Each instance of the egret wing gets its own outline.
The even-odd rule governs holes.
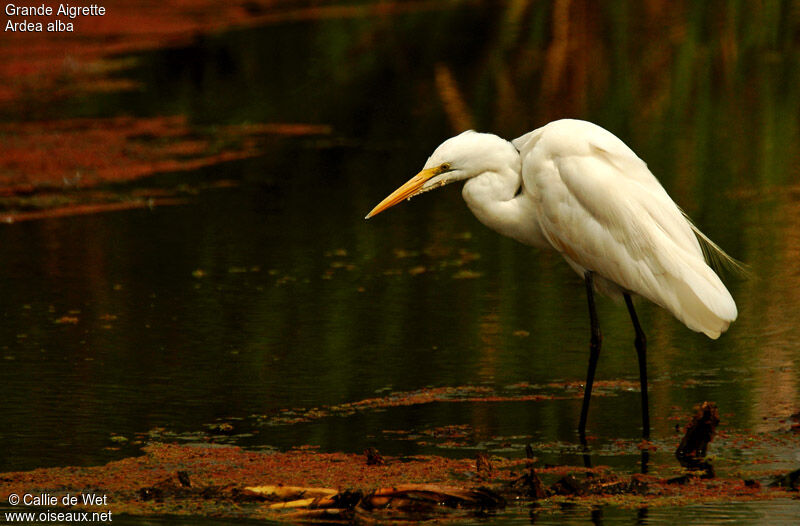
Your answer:
[[[591,270],[625,290],[639,294],[668,309],[690,328],[716,338],[736,317],[735,303],[718,277],[706,263],[691,224],[645,165],[624,143],[608,132],[594,125],[548,129],[551,123],[536,136],[531,135],[521,142],[523,158],[523,177],[537,200],[540,225],[549,242],[577,269]]]

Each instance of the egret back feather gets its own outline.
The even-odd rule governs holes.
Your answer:
[[[620,140],[602,128],[584,121],[563,120],[551,123],[514,141],[523,159],[523,181],[534,188],[540,226],[551,245],[562,254],[579,274],[589,269],[612,284],[603,288],[607,291],[617,285],[621,290],[639,294],[670,311],[691,329],[716,339],[737,316],[735,303],[720,279],[707,264],[703,246],[708,239],[694,227],[641,160]],[[725,255],[713,243],[712,253]]]

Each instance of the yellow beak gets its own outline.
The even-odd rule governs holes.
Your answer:
[[[416,175],[393,192],[377,205],[364,219],[368,219],[393,206],[408,198],[415,196],[419,193],[424,183],[441,172],[441,167],[434,167],[423,170]]]

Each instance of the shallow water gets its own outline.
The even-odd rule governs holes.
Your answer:
[[[786,434],[788,416],[800,409],[800,277],[796,265],[800,241],[798,90],[797,46],[774,35],[775,41],[742,38],[736,59],[725,58],[714,34],[696,34],[697,13],[689,11],[670,23],[687,32],[660,58],[655,42],[636,47],[609,36],[629,22],[610,11],[586,31],[586,45],[597,44],[598,56],[575,55],[569,65],[555,65],[546,45],[550,12],[510,7],[467,6],[394,15],[281,23],[201,38],[193,46],[142,54],[124,75],[140,82],[141,90],[72,101],[59,110],[66,116],[186,114],[199,127],[248,122],[299,122],[331,125],[330,136],[265,139],[262,157],[147,180],[138,186],[184,189],[219,180],[234,181],[234,187],[194,191],[185,205],[0,226],[2,307],[0,391],[0,472],[61,465],[92,465],[134,454],[147,438],[207,441],[209,426],[230,421],[237,431],[228,441],[265,450],[307,444],[326,450],[358,452],[371,445],[388,455],[430,453],[473,456],[477,449],[517,456],[525,443],[533,442],[542,461],[580,463],[575,432],[581,403],[578,399],[496,403],[437,403],[317,418],[295,425],[266,426],[260,421],[286,408],[320,408],[429,387],[483,385],[503,390],[520,383],[581,382],[585,376],[589,325],[581,280],[554,254],[537,252],[486,230],[467,211],[456,187],[425,195],[366,222],[361,218],[376,203],[420,168],[431,150],[461,121],[511,138],[559,116],[591,119],[619,134],[639,154],[706,234],[751,268],[751,279],[727,278],[741,318],[716,342],[691,332],[664,311],[643,302],[637,307],[649,341],[653,437],[667,446],[655,460],[669,464],[677,433],[695,402],[714,400],[730,432]],[[637,391],[619,388],[612,396],[594,398],[588,424],[598,452],[594,462],[636,471],[636,448],[620,452],[609,445],[618,438],[634,444],[640,433]],[[598,306],[604,337],[598,380],[638,380],[630,324],[624,307],[602,298]],[[767,523],[800,510],[795,502],[653,509],[641,523],[656,524],[697,517],[697,523]],[[427,440],[399,440],[393,430],[433,433],[444,426],[463,426],[468,436],[458,447]],[[591,513],[580,511],[536,517],[536,523],[591,521]],[[785,470],[800,464],[799,450],[774,448],[768,452]],[[636,511],[604,509],[604,523],[633,522]],[[465,116],[447,105],[456,87],[470,112]],[[528,522],[528,510],[509,509],[495,519]],[[655,60],[665,68],[654,81],[650,69]]]

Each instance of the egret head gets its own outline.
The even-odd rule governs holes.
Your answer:
[[[366,217],[367,219],[407,199],[453,182],[469,179],[488,171],[497,171],[508,165],[514,166],[519,163],[519,153],[511,143],[495,135],[476,132],[469,130],[447,140],[438,147],[429,158],[420,172],[380,202]]]

